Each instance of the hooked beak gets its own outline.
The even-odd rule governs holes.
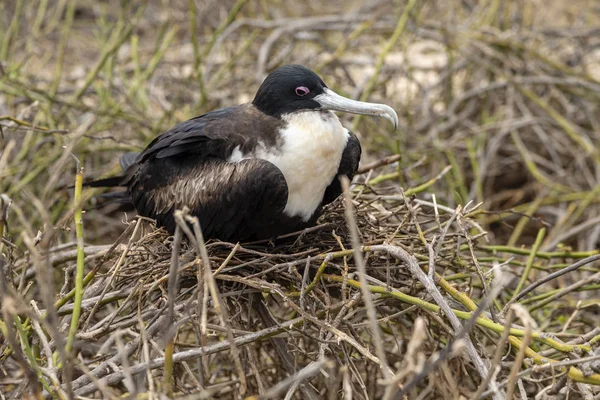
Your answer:
[[[392,122],[394,126],[394,130],[396,130],[398,125],[398,117],[395,111],[389,106],[382,104],[370,103],[353,100],[339,95],[328,88],[324,88],[324,93],[318,95],[314,97],[314,100],[321,104],[321,110],[327,110],[345,112],[356,114],[369,115],[382,117]]]

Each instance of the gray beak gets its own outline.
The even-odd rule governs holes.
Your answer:
[[[321,104],[321,110],[327,110],[345,112],[356,114],[368,115],[382,117],[392,122],[394,126],[394,130],[397,129],[398,123],[398,117],[395,111],[389,106],[382,104],[370,103],[353,100],[339,95],[328,88],[324,88],[324,93],[318,95],[314,97],[314,100]]]

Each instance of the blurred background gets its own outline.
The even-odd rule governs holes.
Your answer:
[[[56,356],[43,341],[66,337],[73,310],[83,300],[74,296],[76,260],[80,253],[79,273],[89,272],[82,321],[69,335],[77,347],[75,387],[82,396],[98,389],[84,387],[86,368],[107,373],[106,359],[121,366],[122,327],[132,362],[145,363],[139,338],[159,338],[166,305],[174,301],[167,286],[172,240],[154,231],[136,236],[138,224],[127,224],[136,214],[111,207],[97,207],[97,189],[83,191],[85,250],[75,239],[73,186],[79,165],[86,180],[118,175],[120,154],[140,150],[156,136],[180,122],[214,109],[250,101],[265,76],[279,65],[298,62],[316,71],[331,88],[346,97],[388,104],[398,112],[401,126],[394,133],[386,121],[343,114],[340,118],[361,138],[364,166],[390,156],[395,161],[355,177],[355,204],[364,244],[394,242],[414,254],[422,265],[431,265],[429,248],[436,247],[439,284],[460,318],[468,318],[501,268],[521,282],[506,286],[490,310],[501,315],[515,299],[532,314],[519,314],[522,324],[539,323],[539,332],[532,342],[499,336],[504,327],[482,319],[471,333],[486,361],[498,352],[499,380],[512,375],[509,349],[525,352],[535,363],[572,359],[600,343],[598,261],[593,263],[600,247],[600,3],[596,0],[337,0],[333,1],[205,0],[0,0],[0,276],[0,393],[24,394],[28,382],[44,374],[40,382],[60,386],[53,374]],[[354,268],[350,254],[328,264],[340,280],[316,283],[310,295],[303,299],[305,277],[290,266],[320,265],[319,255],[351,247],[347,235],[324,230],[317,236],[306,236],[297,247],[268,249],[271,254],[241,250],[231,262],[236,273],[251,275],[254,286],[222,280],[236,337],[266,326],[252,315],[253,304],[241,300],[248,292],[270,292],[270,312],[283,322],[299,316],[291,301],[272,290],[274,281],[291,290],[319,323],[305,323],[302,333],[289,326],[286,338],[298,365],[308,364],[325,351],[341,359],[330,371],[337,384],[320,379],[320,390],[335,398],[340,381],[359,398],[381,398],[382,366],[323,330],[321,323],[345,323],[343,332],[370,349],[384,344],[395,370],[404,364],[410,337],[423,341],[419,362],[453,342],[455,331],[430,302],[427,292],[406,267],[383,256],[368,255],[369,275],[414,298],[410,301],[375,295],[385,342],[374,343],[362,304],[322,317],[318,313],[333,304],[357,303],[359,289],[349,289],[341,276]],[[224,316],[209,306],[210,329],[199,334],[199,293],[183,287],[176,304],[180,326],[176,352],[224,340]],[[195,374],[177,370],[178,391],[195,390],[201,382],[228,399],[237,392],[246,370],[236,371],[226,351],[193,365]],[[471,398],[483,378],[464,357],[455,357],[418,389],[441,398]],[[255,394],[289,376],[267,340],[244,348],[258,383],[248,391]],[[525,284],[539,281],[583,258],[585,267],[555,279],[523,299],[516,298]],[[558,381],[558,390],[572,390],[548,368],[544,379],[532,379],[525,385],[530,396]],[[237,249],[210,247],[214,267],[227,264]],[[189,247],[182,251],[187,277],[196,278],[197,255]],[[600,377],[573,368],[567,373],[573,381],[599,384]],[[346,227],[342,205],[337,201],[324,218]],[[168,377],[162,387],[162,361],[152,378],[159,390],[169,390]],[[38,318],[35,300],[61,317]],[[4,342],[8,329],[19,330],[21,346]],[[136,393],[115,380],[112,393]],[[163,347],[152,342],[152,357],[163,356]],[[593,398],[591,390],[578,383],[582,398]],[[35,350],[19,357],[19,349],[31,345]],[[260,272],[239,269],[250,264]],[[34,328],[39,319],[46,330]]]
[[[378,185],[412,188],[436,180],[418,194],[452,208],[472,202],[483,203],[479,220],[493,242],[530,245],[541,226],[550,229],[543,247],[548,249],[561,244],[587,250],[598,247],[600,232],[600,6],[595,0],[514,1],[510,0],[464,1],[335,1],[199,0],[159,1],[18,0],[0,3],[0,123],[1,127],[0,192],[8,194],[24,212],[31,227],[59,223],[69,205],[76,164],[70,152],[82,162],[86,180],[118,173],[118,157],[124,151],[140,149],[158,134],[181,121],[213,109],[250,101],[263,78],[274,68],[285,63],[301,63],[319,73],[331,88],[349,97],[390,104],[400,115],[400,127],[395,133],[375,119],[341,116],[359,136],[365,150],[364,163],[393,154],[401,155],[393,174]],[[87,215],[87,241],[105,240],[122,230],[122,213]],[[15,219],[11,232],[18,236],[20,222]]]

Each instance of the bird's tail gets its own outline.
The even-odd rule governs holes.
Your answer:
[[[95,209],[102,208],[107,205],[118,204],[127,208],[133,205],[128,190],[113,192],[103,193],[92,197],[96,200],[95,204],[90,208]],[[83,184],[84,187],[92,187],[96,188],[105,187],[118,187],[122,186],[123,176],[117,176],[108,178],[85,182]]]
[[[131,199],[129,193],[125,191],[106,193],[94,196],[94,198],[103,200],[95,206],[98,208],[110,204],[118,203],[124,205],[132,205]],[[83,187],[121,187],[125,186],[124,183],[125,176],[121,175],[118,176],[84,182]],[[123,155],[120,159],[120,164],[123,171],[126,171],[129,167],[135,163],[140,153],[130,152]]]
[[[84,182],[83,187],[117,187],[124,186],[123,183],[124,175],[118,176],[102,179]],[[120,157],[120,164],[123,172],[125,172],[129,167],[135,163],[140,153],[136,152],[128,152]]]
[[[133,209],[133,203],[129,194],[127,191],[118,191],[120,192],[115,192],[100,194],[92,197],[97,201],[91,205],[88,209],[98,209],[103,208],[110,205],[116,205],[118,210],[129,210]]]
[[[116,176],[114,177],[113,177],[102,179],[85,182],[83,184],[84,187],[117,187],[122,186],[122,181],[124,177],[122,176]]]

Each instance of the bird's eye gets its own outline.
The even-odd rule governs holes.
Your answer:
[[[295,88],[295,92],[298,96],[302,96],[301,97],[306,95],[311,91],[306,87],[302,86]]]

